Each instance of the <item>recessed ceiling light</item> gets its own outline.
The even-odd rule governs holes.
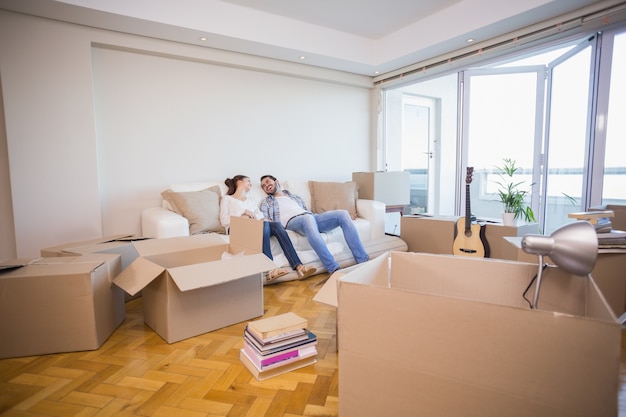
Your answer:
[[[380,74],[380,71],[375,71],[374,74]]]
[[[474,39],[472,38],[468,38],[470,39],[467,39],[468,44],[469,43],[474,42]]]
[[[206,41],[209,39],[206,37],[200,37],[199,40],[202,41]]]
[[[306,56],[300,56],[299,59],[301,60],[305,60],[306,58]]]

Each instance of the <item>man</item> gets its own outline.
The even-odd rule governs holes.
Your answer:
[[[347,210],[333,210],[318,214],[313,213],[307,209],[302,198],[282,189],[277,179],[271,175],[263,175],[261,179],[261,185],[268,197],[261,203],[260,208],[266,218],[271,221],[281,222],[285,228],[306,236],[309,243],[318,256],[328,272],[332,273],[340,268],[323,239],[321,233],[329,231],[337,227],[341,227],[346,241],[357,263],[362,263],[369,259],[361,241],[356,228]]]

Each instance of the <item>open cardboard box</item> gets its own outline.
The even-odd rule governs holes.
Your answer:
[[[13,267],[0,270],[0,358],[27,356],[76,351],[93,350],[99,348],[125,319],[124,293],[112,283],[113,278],[121,272],[121,260],[119,255],[109,254],[90,254],[84,256],[44,258],[30,262],[14,263]]]
[[[142,290],[145,323],[170,344],[171,343],[264,315],[263,284],[262,273],[276,267],[275,263],[261,253],[262,241],[262,221],[232,217],[231,222],[230,244],[225,241],[224,236],[214,233],[162,239],[152,239],[132,242],[139,256],[113,282],[132,296]]]
[[[621,327],[593,280],[568,274],[554,267],[544,271],[538,309],[532,311],[521,295],[537,271],[536,264],[444,255],[392,252],[390,257],[380,256],[338,279],[339,399],[339,413],[342,417],[359,416],[521,416],[616,416],[621,333]],[[532,299],[532,288],[527,296]]]
[[[591,274],[595,282],[600,289],[606,300],[616,316],[619,317],[626,311],[626,277],[624,273],[626,270],[626,251],[621,250],[603,249],[599,249],[597,259]],[[508,253],[511,260],[534,263],[538,262],[537,255],[525,253],[521,245],[522,237],[504,237],[509,247]],[[544,256],[543,263],[555,264],[548,256]]]

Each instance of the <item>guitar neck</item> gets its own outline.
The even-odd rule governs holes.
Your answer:
[[[465,224],[465,228],[466,232],[470,230],[471,222],[471,217],[470,196],[470,184],[466,184],[466,205]]]

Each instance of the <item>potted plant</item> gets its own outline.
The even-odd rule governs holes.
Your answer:
[[[499,171],[498,175],[500,180],[495,182],[498,186],[498,194],[504,206],[503,221],[503,225],[515,225],[515,221],[519,218],[523,218],[527,222],[535,222],[536,220],[534,213],[531,207],[526,205],[524,200],[529,191],[522,188],[524,181],[520,181],[516,182],[513,177],[521,168],[517,166],[515,160],[508,158],[504,158],[502,166],[495,168]]]

